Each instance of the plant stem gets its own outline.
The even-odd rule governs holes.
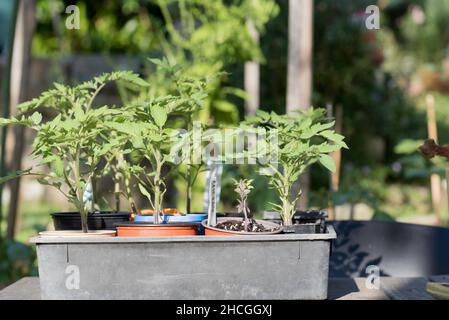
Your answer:
[[[247,208],[246,199],[243,199],[243,206],[244,222],[244,231],[247,232],[248,232],[249,218],[248,220]]]
[[[119,212],[120,210],[120,185],[119,181],[115,181],[114,183],[114,187],[115,205],[115,212]]]
[[[97,198],[96,195],[96,180],[94,176],[92,176],[90,181],[91,181],[92,194],[91,207],[91,211],[92,213],[95,212],[95,203]]]
[[[125,175],[123,179],[124,179],[125,188],[126,196],[128,200],[133,214],[135,215],[139,215],[140,213],[138,209],[135,201],[132,195],[131,185],[130,181],[130,177],[127,175]]]
[[[291,205],[288,198],[284,198],[283,200],[282,198],[283,207],[282,205],[283,211],[282,218],[284,226],[288,226],[292,225],[292,214]]]
[[[191,192],[192,186],[191,169],[191,165],[187,165],[187,182],[186,201],[186,213],[190,213],[191,211]]]
[[[75,164],[73,167],[75,181],[76,185],[78,209],[80,211],[82,230],[85,233],[89,232],[88,231],[88,227],[87,216],[84,206],[83,197],[83,190],[81,186],[81,183],[80,178],[81,180],[80,171],[80,151],[78,147],[74,161],[75,159]]]
[[[288,168],[286,168],[284,174],[282,177],[283,193],[282,197],[283,209],[283,221],[286,226],[292,225],[292,218],[294,213],[293,210],[294,206],[290,202],[290,194],[292,185],[289,181],[289,172]],[[296,201],[295,199],[294,204]]]
[[[154,207],[155,205],[154,212],[154,224],[159,224],[160,222],[159,218],[160,216],[160,190],[158,185],[156,184],[158,183],[156,179],[157,178],[155,178],[154,199]]]
[[[187,165],[187,181],[186,202],[186,212],[187,214],[191,212],[191,203],[192,183],[192,157],[193,151],[191,147],[192,145],[190,144],[189,153],[189,162]],[[189,134],[191,133],[192,129],[192,117],[190,114],[187,118],[187,129]]]
[[[154,224],[159,224],[160,222],[160,215],[162,212],[162,201],[163,193],[161,190],[162,181],[161,178],[162,162],[161,157],[159,151],[155,151],[156,169],[155,171],[154,182]]]

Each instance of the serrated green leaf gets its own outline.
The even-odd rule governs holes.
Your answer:
[[[320,164],[321,164],[330,171],[333,172],[335,172],[336,168],[335,159],[330,156],[326,154],[321,154],[319,160]]]
[[[133,73],[126,73],[122,78],[122,79],[139,86],[142,87],[148,87],[150,84],[141,78],[137,74]]]
[[[263,167],[259,169],[259,174],[261,175],[268,176],[272,176],[276,173],[275,172],[272,168],[267,167]]]
[[[64,175],[64,162],[62,159],[58,158],[56,158],[52,163],[52,168],[56,176],[61,177]]]
[[[157,105],[155,105],[151,107],[151,115],[155,122],[157,126],[161,128],[162,127],[164,126],[167,120],[167,114],[166,110],[162,107]]]
[[[257,110],[256,113],[257,116],[259,117],[263,120],[268,120],[270,118],[270,114],[265,111],[261,110]]]
[[[323,143],[323,144],[318,145],[317,147],[320,153],[331,153],[337,151],[341,149],[341,146],[336,144]]]
[[[34,125],[37,125],[41,123],[42,119],[42,114],[38,112],[34,112],[31,116],[30,118]]]
[[[154,58],[148,58],[149,61],[158,66],[162,65],[162,61],[160,59]]]
[[[55,82],[53,83],[55,88],[60,91],[62,92],[66,92],[67,91],[65,86],[62,84]]]

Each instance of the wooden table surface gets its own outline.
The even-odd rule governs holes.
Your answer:
[[[380,289],[368,289],[365,284],[366,278],[329,278],[328,299],[333,300],[417,300],[432,300],[433,298],[426,292],[425,288],[427,281],[438,282],[449,282],[449,275],[443,275],[439,276],[433,276],[426,278],[422,277],[412,278],[382,277],[380,280]],[[25,277],[0,291],[0,300],[40,300],[39,278],[35,277]]]

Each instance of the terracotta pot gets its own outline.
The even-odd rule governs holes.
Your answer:
[[[197,235],[197,225],[192,223],[180,223],[158,224],[154,224],[135,222],[130,222],[117,225],[117,236],[122,237],[129,236],[127,237],[138,236],[193,236]]]
[[[277,234],[283,232],[283,227],[277,223],[261,220],[256,220],[256,222],[268,228],[273,228],[278,227],[279,229],[269,232],[252,232],[234,231],[230,231],[217,228],[213,227],[207,225],[207,219],[202,221],[202,226],[204,227],[206,236],[212,236],[216,235],[221,236],[249,235],[264,235]],[[224,222],[230,220],[236,220],[239,218],[217,218],[217,223]]]
[[[43,236],[58,237],[115,237],[116,235],[116,231],[114,230],[90,230],[89,232],[85,233],[83,231],[79,230],[58,230],[56,231],[47,231],[39,232],[39,235]]]

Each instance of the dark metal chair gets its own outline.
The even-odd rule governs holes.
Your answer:
[[[330,277],[363,277],[367,275],[366,270],[369,265],[377,265],[380,269],[380,274],[384,276],[407,277],[417,277],[442,274],[449,274],[449,229],[445,228],[402,223],[383,221],[330,221],[337,233],[337,238],[333,244],[330,262]]]

